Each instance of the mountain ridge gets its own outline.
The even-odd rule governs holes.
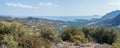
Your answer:
[[[113,11],[108,13],[98,20],[90,23],[87,25],[92,26],[101,26],[112,27],[116,27],[120,25],[119,20],[120,22],[120,10],[115,10],[117,11]]]
[[[113,18],[120,14],[120,10],[116,10],[111,12],[110,12],[105,15],[101,18],[101,20],[105,20]]]

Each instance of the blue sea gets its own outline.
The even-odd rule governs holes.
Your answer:
[[[77,19],[85,19],[90,20],[94,18],[95,19],[96,18],[97,19],[102,17],[99,16],[40,16],[37,18],[42,18],[55,20],[68,21],[73,21]]]

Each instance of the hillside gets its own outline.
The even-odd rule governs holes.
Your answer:
[[[12,17],[0,16],[0,21],[14,22],[15,21],[15,22],[19,22],[27,27],[30,27],[31,28],[32,27],[32,28],[41,28],[41,27],[55,27],[59,29],[62,29],[63,27],[65,27],[65,26],[83,27],[83,26],[86,26],[88,23],[92,22],[93,20],[87,20],[87,19],[77,19],[73,21],[52,20],[52,19],[45,19],[45,18],[35,18],[35,17],[27,17],[27,18],[12,18]],[[96,20],[94,19],[94,20]]]
[[[116,18],[109,19],[103,22],[105,25],[113,27],[118,27],[120,24],[119,20],[120,22],[120,14],[115,17]]]
[[[74,21],[67,21],[67,24],[71,26],[80,27],[80,28],[85,26],[89,23],[93,21],[91,20],[81,19],[77,19]]]
[[[113,11],[109,13],[108,13],[98,20],[90,23],[87,25],[92,26],[99,26],[112,27],[118,27],[120,25],[119,21],[120,21],[119,17],[120,19],[120,10],[115,10],[117,11]]]
[[[25,18],[14,18],[8,17],[0,16],[0,21],[15,22],[13,21],[18,22],[26,26],[27,27],[37,28],[44,27],[55,27],[59,29],[65,26],[66,26],[65,22],[57,20],[53,20],[40,18],[29,17]]]
[[[120,14],[120,10],[116,10],[111,12],[110,12],[105,15],[101,18],[101,20],[105,20],[113,18]]]

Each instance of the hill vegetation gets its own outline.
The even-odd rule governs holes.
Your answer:
[[[54,20],[39,18],[27,17],[29,18],[15,18],[0,16],[0,48],[4,47],[9,48],[53,48],[57,45],[56,44],[64,42],[79,43],[87,43],[92,42],[100,44],[105,44],[103,43],[110,45],[110,47],[108,48],[120,48],[120,33],[118,29],[119,28],[115,29],[117,28],[112,28],[113,27],[119,27],[120,23],[119,22],[120,15],[118,15],[116,16],[112,18],[108,19],[109,17],[105,20],[97,19],[98,21],[97,23],[96,20],[92,21],[93,20],[89,20],[79,19],[75,21],[66,21],[66,22],[64,21]],[[91,22],[95,22],[94,26],[84,26]],[[114,12],[118,12],[117,14],[119,13],[119,12],[120,11],[116,11]],[[108,15],[112,14],[113,13],[109,13]],[[107,27],[112,27],[110,28]],[[96,27],[97,26],[99,27]],[[105,27],[102,27],[103,26]]]
[[[74,27],[65,27],[62,33],[59,33],[58,30],[52,27],[48,28],[40,28],[36,30],[32,31],[31,29],[26,29],[28,28],[23,25],[19,23],[15,22],[0,22],[0,43],[1,47],[3,45],[8,48],[44,48],[42,47],[47,48],[54,48],[55,45],[53,45],[63,41],[68,42],[79,42],[81,43],[94,42],[102,44],[104,43],[112,45],[113,46],[109,46],[112,48],[116,47],[120,48],[117,46],[115,45],[119,45],[119,32],[117,30],[113,29],[111,29],[103,27],[85,27],[81,29]]]

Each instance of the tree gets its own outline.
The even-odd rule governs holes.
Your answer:
[[[11,34],[22,33],[24,29],[24,26],[19,23],[13,22],[14,23],[4,22],[0,22],[0,34]]]
[[[119,37],[120,33],[116,33],[118,34],[116,39],[115,42],[113,42],[111,46],[108,48],[120,48],[120,35]],[[113,30],[114,30],[114,29],[113,28]],[[113,34],[113,33],[112,32],[112,34]]]
[[[87,40],[84,35],[84,34],[80,29],[73,27],[66,27],[63,33],[62,32],[62,37],[63,41],[76,42],[81,42],[82,43],[87,42]]]
[[[96,29],[98,28],[86,26],[82,28],[83,33],[84,33],[86,38],[88,38],[88,41],[91,42],[96,42],[96,39],[92,37],[96,34]]]
[[[7,45],[11,48],[18,48],[18,42],[14,40],[16,39],[12,36],[10,35],[4,35],[3,38],[2,43],[3,41],[3,44]]]
[[[41,38],[40,38],[36,36],[32,36],[26,37],[25,36],[23,37],[18,41],[19,45],[19,48],[54,48],[52,47],[53,45],[51,44],[53,43],[48,40]]]
[[[47,27],[49,28],[45,28],[41,29],[41,36],[39,36],[49,40],[53,42],[57,42],[61,40],[59,36],[60,36],[56,29],[52,27]]]
[[[0,45],[4,44],[6,46],[9,48],[44,48],[42,47],[47,48],[53,48],[52,45],[51,41],[48,40],[40,37],[38,36],[30,35],[28,34],[32,34],[31,33],[27,31],[25,27],[19,23],[13,22],[12,23],[6,22],[0,22]]]
[[[0,34],[7,34],[11,33],[10,30],[11,23],[5,22],[0,22]]]
[[[96,29],[96,34],[93,36],[96,40],[98,43],[106,43],[111,44],[116,41],[117,37],[117,33],[118,33],[115,29],[111,29],[103,28],[104,27],[100,28],[97,30]]]
[[[118,31],[114,29],[110,29],[103,27],[95,27],[97,28],[93,27],[85,27],[84,26],[83,31],[88,39],[91,41],[89,38],[89,37],[96,41],[96,42],[101,43],[106,43],[111,44],[116,41],[118,35]]]

